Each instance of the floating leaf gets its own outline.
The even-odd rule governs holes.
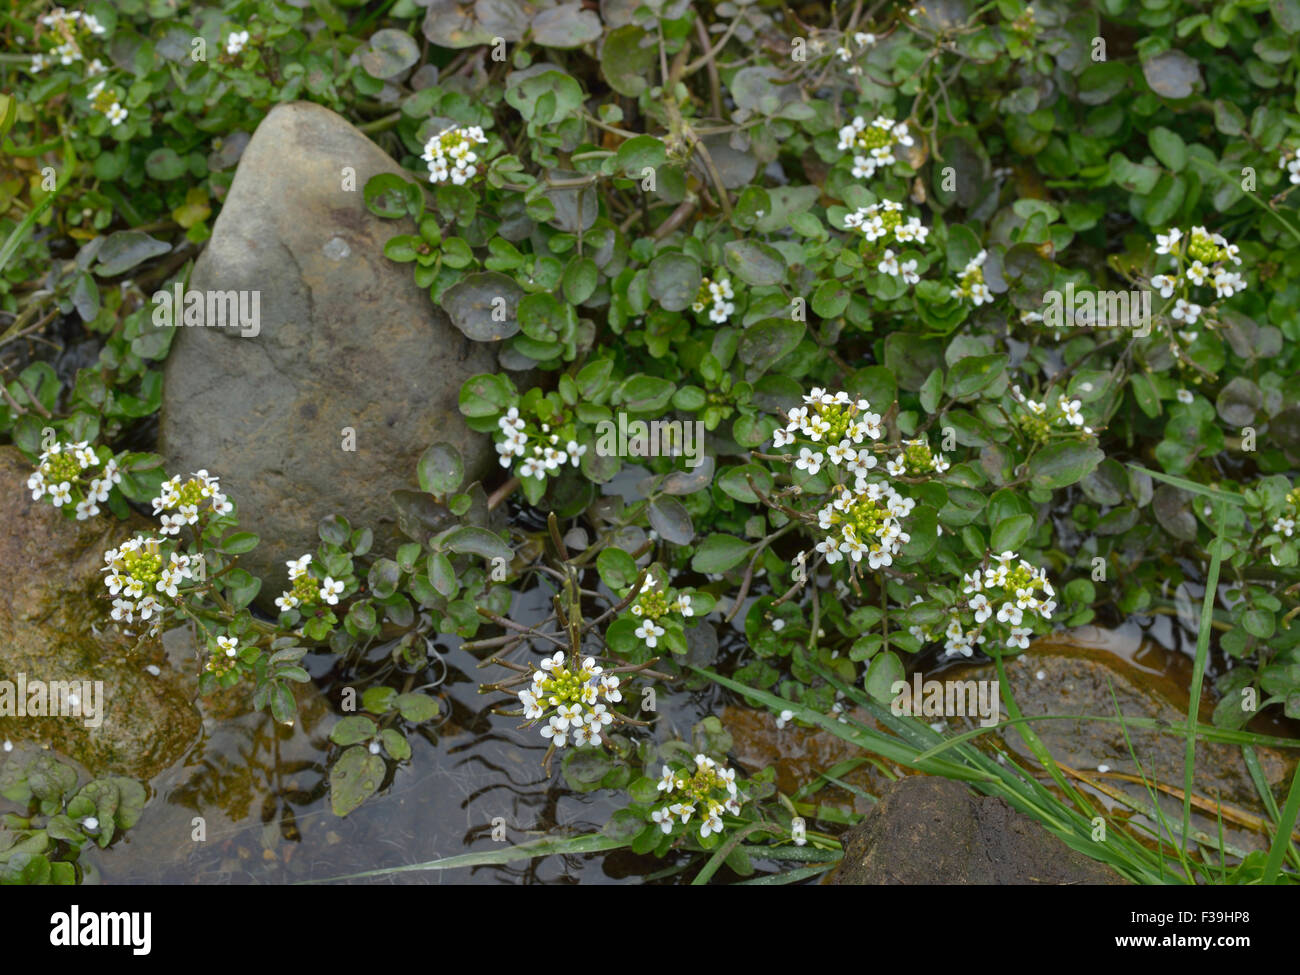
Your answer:
[[[336,816],[344,817],[354,810],[378,790],[386,771],[386,765],[382,758],[369,752],[368,748],[352,747],[345,751],[329,772],[331,808]]]

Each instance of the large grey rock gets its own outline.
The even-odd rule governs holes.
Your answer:
[[[172,474],[207,468],[237,504],[242,526],[261,535],[262,544],[240,562],[265,581],[259,601],[265,607],[287,584],[283,561],[316,548],[319,519],[336,512],[375,530],[377,548],[388,548],[396,539],[390,491],[414,484],[417,459],[429,444],[445,440],[459,447],[471,477],[486,471],[493,459],[489,437],[469,431],[457,409],[459,389],[466,377],[498,369],[492,349],[464,338],[413,280],[410,265],[390,263],[381,248],[393,234],[415,232],[410,221],[385,221],[368,213],[362,196],[366,180],[380,172],[402,173],[394,161],[341,117],[321,106],[300,102],[277,107],[262,121],[245,150],[214,232],[191,275],[190,290],[260,291],[260,329],[181,327],[167,361],[160,444]],[[355,430],[355,453],[342,449],[344,427]],[[345,167],[355,170],[355,190],[343,190]]]
[[[125,540],[135,527],[150,527],[142,518],[125,525],[110,517],[78,521],[67,520],[47,502],[34,502],[23,486],[32,469],[15,447],[0,447],[0,564],[5,570],[0,590],[0,679],[18,684],[20,674],[28,681],[102,682],[102,721],[96,726],[77,716],[0,715],[0,741],[25,742],[53,749],[84,766],[92,775],[118,774],[147,780],[181,758],[199,736],[200,718],[187,691],[187,673],[198,668],[194,658],[171,665],[158,639],[150,639],[133,652],[134,641],[107,619],[108,599],[101,572],[104,552]],[[146,669],[152,664],[159,668],[156,676]]]
[[[931,776],[907,776],[894,783],[864,820],[842,836],[844,855],[830,881],[843,885],[1001,885],[1122,884],[1127,882],[1110,868],[1075,851],[999,798],[975,795],[959,782]]]

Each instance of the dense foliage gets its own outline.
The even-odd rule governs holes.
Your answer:
[[[454,633],[495,655],[507,701],[559,751],[570,787],[627,789],[629,801],[607,832],[640,852],[720,848],[730,830],[833,850],[833,833],[804,832],[808,805],[776,791],[770,772],[746,782],[725,765],[729,739],[716,717],[701,715],[694,742],[660,741],[643,690],[718,680],[781,700],[804,722],[889,699],[911,656],[937,643],[946,655],[1012,657],[1052,628],[1177,613],[1233,663],[1220,679],[1215,724],[1235,730],[1264,708],[1300,718],[1300,490],[1300,249],[1297,70],[1300,5],[1293,1],[930,2],[785,9],[771,2],[450,3],[232,2],[223,6],[94,0],[77,13],[6,15],[6,169],[0,188],[4,392],[0,429],[40,467],[28,488],[80,519],[152,503],[163,532],[107,559],[117,617],[188,621],[203,637],[209,688],[252,678],[257,702],[287,718],[308,646],[359,659],[382,642],[408,673],[421,673],[427,637]],[[467,381],[459,405],[470,427],[492,438],[502,466],[480,485],[448,444],[430,444],[399,514],[409,543],[384,553],[342,512],[321,524],[321,550],[292,564],[276,622],[248,609],[263,581],[234,566],[257,538],[237,531],[238,506],[207,473],[170,480],[148,446],[171,330],[151,327],[149,294],[182,275],[206,237],[248,135],[273,105],[308,98],[346,115],[409,171],[364,186],[365,205],[396,228],[385,247],[468,338],[496,346],[504,370]],[[336,727],[335,810],[346,814],[411,752],[402,732],[436,713],[411,683],[367,690],[364,710]],[[16,339],[74,315],[99,357],[75,369]],[[509,626],[512,593],[542,583],[556,592],[551,625]],[[635,501],[601,490],[630,463],[643,474]],[[737,618],[745,648],[722,654],[717,633]],[[1201,624],[1184,608],[1221,572]],[[511,491],[542,520],[500,518]],[[740,874],[754,867],[735,843],[723,851]],[[619,423],[634,442],[611,447]]]

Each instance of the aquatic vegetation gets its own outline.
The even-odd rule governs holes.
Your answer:
[[[841,855],[838,834],[860,814],[837,799],[842,770],[820,769],[795,785],[741,761],[719,708],[760,708],[782,734],[817,729],[898,768],[978,782],[1072,846],[1137,882],[1294,882],[1300,862],[1287,840],[1300,812],[1300,786],[1261,797],[1268,852],[1250,855],[1191,828],[1198,741],[1256,747],[1255,716],[1300,717],[1300,272],[1294,3],[1257,4],[1240,16],[1187,3],[1046,2],[788,9],[778,4],[253,4],[234,8],[93,1],[76,11],[24,4],[3,24],[12,94],[0,95],[0,134],[15,170],[0,182],[0,434],[32,463],[25,491],[72,523],[143,517],[148,525],[103,553],[103,620],[140,642],[178,627],[193,640],[200,692],[228,691],[285,723],[297,717],[293,688],[328,670],[347,682],[328,736],[330,805],[344,817],[398,780],[442,715],[438,647],[475,656],[488,707],[456,728],[502,727],[561,790],[606,793],[616,807],[599,836],[549,837],[523,850],[651,853],[695,880],[818,877]],[[274,106],[298,98],[337,111],[390,157],[359,178],[356,160],[328,159],[329,207],[361,229],[321,234],[328,263],[367,238],[454,340],[438,356],[468,363],[447,390],[365,375],[348,452],[393,522],[325,510],[314,542],[300,536],[261,579],[240,562],[263,541],[240,524],[240,481],[231,470],[176,471],[153,450],[173,329],[156,326],[153,289],[182,288],[226,198],[245,142]],[[1181,822],[1096,807],[1097,790],[1052,758],[1008,691],[1005,671],[1047,633],[1088,624],[1167,628],[1194,649],[1186,745]],[[991,666],[1007,713],[995,734],[1019,736],[1033,760],[1014,761],[990,739],[891,712],[898,682],[954,658]],[[22,844],[68,843],[14,868],[23,878],[71,878],[74,794],[28,795],[50,823],[25,815]],[[415,401],[466,428],[418,442],[400,464],[364,451],[367,424],[393,427]],[[322,429],[306,406],[303,451],[337,450],[350,433]],[[1207,678],[1216,701],[1211,724],[1195,711]],[[238,342],[290,341],[271,329]]]

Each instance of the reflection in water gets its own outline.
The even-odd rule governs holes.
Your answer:
[[[518,719],[491,714],[494,699],[476,693],[481,675],[471,654],[453,648],[434,660],[421,679],[436,682],[442,708],[441,724],[410,737],[414,757],[387,776],[380,792],[343,820],[333,815],[328,803],[328,732],[340,715],[336,703],[346,682],[333,672],[318,672],[324,656],[303,661],[317,680],[299,695],[300,718],[293,727],[279,726],[265,713],[208,719],[205,735],[180,766],[151,782],[155,797],[138,825],[109,851],[93,853],[105,883],[285,883],[326,878],[501,848],[492,836],[493,819],[503,818],[509,843],[519,843],[556,830],[577,834],[597,831],[624,799],[612,793],[567,794],[558,775],[548,775],[540,765],[547,746],[535,732],[517,729]],[[626,857],[610,861],[608,874],[598,857],[554,857],[507,866],[396,874],[363,881],[398,883],[462,882],[517,883],[613,882],[662,867],[660,861]],[[195,838],[199,816],[207,837]]]

